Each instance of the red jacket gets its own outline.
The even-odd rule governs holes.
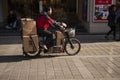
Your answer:
[[[54,22],[54,20],[50,18],[48,19],[44,17],[46,16],[42,16],[38,18],[36,22],[36,26],[39,30],[39,28],[44,28],[46,30],[49,28],[50,24],[50,23]]]

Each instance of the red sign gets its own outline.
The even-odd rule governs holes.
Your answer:
[[[108,4],[106,5],[111,4],[112,4],[112,0],[95,0],[95,4],[98,5],[103,5]]]
[[[93,0],[95,1],[94,4],[94,16],[93,21],[96,22],[106,22],[107,21],[108,13],[109,15],[108,9],[111,4],[112,4],[112,0]]]

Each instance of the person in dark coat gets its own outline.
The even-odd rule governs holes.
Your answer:
[[[119,39],[116,40],[119,41],[120,41],[120,5],[119,3],[118,8],[116,12],[116,16],[115,23],[118,24],[119,34]]]
[[[111,5],[109,8],[108,23],[109,28],[110,26],[110,32],[109,30],[105,37],[107,39],[109,39],[109,35],[113,32],[113,38],[115,41],[116,35],[116,29],[115,31],[116,28],[115,23],[116,11],[116,5]]]
[[[17,16],[14,10],[10,10],[9,15],[7,17],[7,21],[9,28],[14,28],[15,26],[14,25],[16,20],[17,22]]]

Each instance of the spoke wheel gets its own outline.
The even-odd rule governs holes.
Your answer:
[[[73,48],[68,41],[67,43],[66,41],[65,48],[65,52],[69,55],[74,55],[78,54],[81,49],[81,46],[80,41],[74,38],[71,38],[70,40],[73,45]]]

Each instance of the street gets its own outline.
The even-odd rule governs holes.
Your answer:
[[[0,80],[120,80],[120,42],[112,41],[107,41],[101,38],[101,41],[97,41],[96,37],[91,36],[94,38],[94,40],[91,40],[91,37],[88,40],[88,42],[85,42],[82,38],[86,36],[81,36],[82,39],[80,39],[82,43],[81,44],[81,50],[78,55],[72,56],[68,56],[68,55],[64,53],[58,54],[45,54],[41,53],[41,56],[39,56],[35,58],[30,58],[23,56],[22,51],[22,46],[21,42],[20,37],[16,36],[1,36],[0,39]],[[102,37],[104,36],[99,35]],[[87,35],[86,39],[88,37]],[[100,38],[98,35],[97,38],[99,37]]]

